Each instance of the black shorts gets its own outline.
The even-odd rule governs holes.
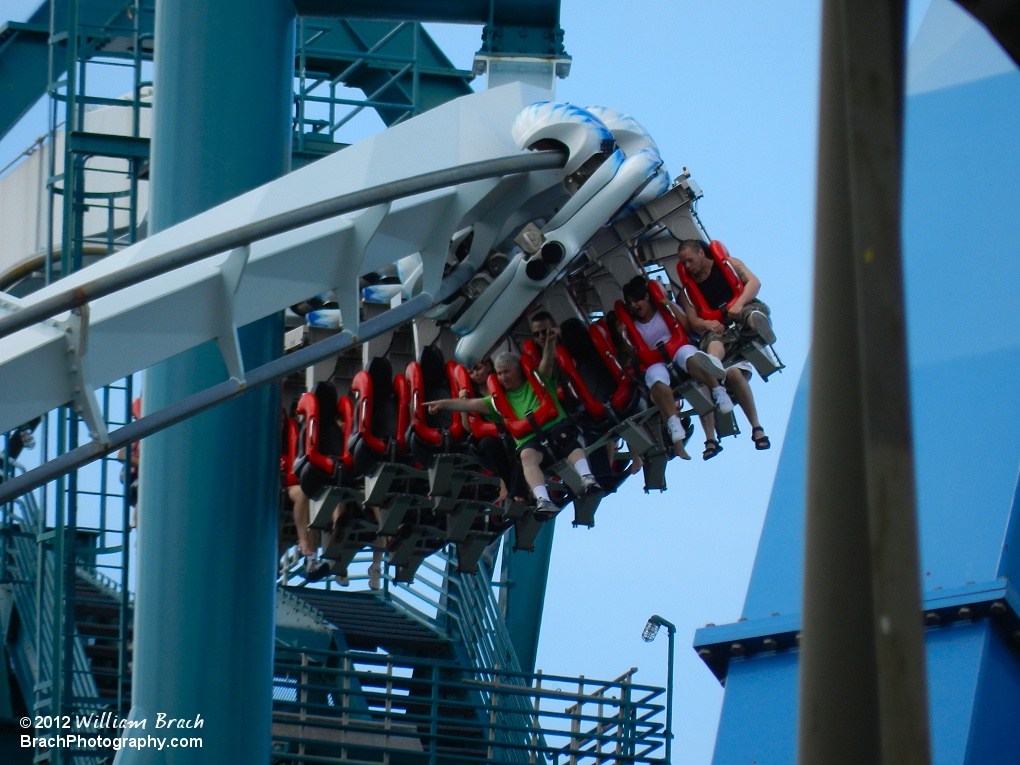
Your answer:
[[[568,455],[580,446],[578,439],[578,430],[576,425],[571,419],[567,418],[548,429],[544,430],[541,436],[532,439],[516,449],[518,455],[524,450],[530,448],[538,450],[543,453],[543,465],[549,455],[555,461],[566,459]],[[543,441],[548,445],[548,449],[544,448]]]

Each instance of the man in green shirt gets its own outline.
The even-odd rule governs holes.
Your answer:
[[[538,433],[529,433],[515,441],[525,480],[536,500],[535,518],[542,521],[551,519],[560,511],[551,500],[545,482],[544,463],[565,458],[570,466],[580,475],[582,484],[582,497],[603,493],[601,488],[592,474],[584,452],[577,439],[577,428],[563,410],[556,398],[556,385],[550,380],[555,362],[555,349],[558,339],[558,327],[553,327],[547,335],[538,371],[543,383],[555,402],[558,414],[554,419],[543,426],[543,434],[550,449],[542,449]],[[518,353],[504,352],[495,357],[495,373],[506,394],[507,400],[517,419],[524,419],[528,411],[537,411],[542,401],[525,376]],[[426,403],[431,413],[440,411],[475,412],[485,415],[498,414],[491,396],[474,399],[444,399]]]

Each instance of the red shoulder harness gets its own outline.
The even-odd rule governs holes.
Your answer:
[[[468,414],[468,421],[472,436],[478,440],[487,437],[498,437],[499,432],[495,423],[485,420],[482,415],[473,412]],[[454,388],[452,392],[452,397],[456,397],[460,390],[466,390],[470,392],[474,390],[468,371],[463,365],[449,361],[448,366],[453,365],[453,376]],[[459,422],[459,417],[455,419]]]
[[[532,413],[538,424],[542,426],[555,419],[559,414],[553,394],[549,391],[531,360],[523,356],[521,364],[527,380],[538,397],[540,402],[539,408]],[[503,417],[508,431],[516,439],[521,439],[535,431],[528,418],[518,420],[502,388],[495,375],[491,375],[487,383],[488,388],[498,413]]]
[[[683,266],[677,263],[677,274],[689,301],[696,311],[699,317],[710,320],[723,321],[722,312],[717,308],[709,307],[698,285],[687,273]],[[739,278],[730,260],[730,256],[726,247],[716,239],[709,244],[709,253],[718,266],[733,294],[727,306],[730,307],[742,293],[744,285]]]
[[[653,364],[667,362],[674,356],[679,348],[689,342],[682,327],[664,303],[665,295],[660,284],[654,280],[648,283],[653,306],[662,316],[671,334],[670,339],[664,344],[669,358],[665,360],[657,348],[651,348],[647,345],[637,329],[633,318],[626,309],[622,301],[616,301],[615,310],[628,341],[634,349],[643,368],[647,368]]]

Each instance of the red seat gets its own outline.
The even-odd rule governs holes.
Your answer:
[[[338,486],[354,478],[354,459],[348,448],[348,441],[353,425],[353,406],[347,397],[337,398],[336,388],[329,382],[319,382],[310,393],[303,394],[298,403],[296,412],[301,425],[297,446],[297,455],[293,463],[293,473],[305,494],[310,497],[318,496],[326,485]],[[338,416],[345,424],[342,429],[336,423]]]
[[[433,452],[458,450],[466,437],[466,429],[461,417],[448,412],[429,414],[424,405],[426,401],[457,396],[460,387],[455,379],[454,371],[457,366],[454,362],[443,362],[441,352],[427,348],[422,353],[422,361],[409,364],[405,374],[409,388],[409,410],[411,422],[411,437],[413,446],[420,447]]]
[[[284,420],[281,436],[280,470],[282,484],[287,487],[298,485],[299,481],[297,476],[294,472],[294,463],[298,455],[299,427],[295,419],[287,416]]]
[[[481,415],[477,413],[468,413],[468,423],[472,437],[478,440],[488,437],[499,437],[499,431],[496,424],[487,420]],[[447,363],[452,366],[452,373],[455,386],[454,395],[461,390],[473,391],[473,385],[467,369],[462,365],[451,361]]]
[[[380,461],[396,461],[407,453],[407,433],[410,426],[410,389],[405,375],[392,376],[392,368],[386,359],[377,358],[372,360],[367,370],[361,370],[355,375],[351,385],[354,413],[354,425],[350,448],[359,472],[369,474]]]
[[[633,380],[617,359],[610,332],[606,323],[605,319],[598,319],[590,325],[589,332],[590,336],[602,362],[608,370],[615,384],[615,389],[609,399],[614,410],[621,414],[629,411],[636,401],[638,392]]]

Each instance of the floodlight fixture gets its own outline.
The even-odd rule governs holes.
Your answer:
[[[642,633],[642,639],[646,642],[652,642],[656,637],[661,627],[666,627],[669,635],[675,634],[676,629],[675,625],[658,615],[652,615],[648,620]]]
[[[665,762],[671,762],[672,730],[672,711],[673,689],[674,659],[674,639],[676,628],[674,624],[655,613],[647,621],[642,633],[642,639],[646,642],[652,642],[656,637],[661,627],[667,628],[668,645],[667,687],[666,692],[666,725],[664,733],[665,742]]]
[[[652,642],[656,637],[661,626],[659,622],[653,618],[650,618],[647,622],[642,633],[642,639],[646,642]]]

